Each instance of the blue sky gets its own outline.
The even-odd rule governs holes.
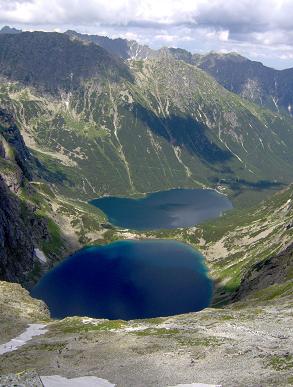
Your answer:
[[[40,0],[0,0],[0,24],[13,26],[27,30],[65,31],[67,29],[74,29],[80,32],[133,39],[155,48],[164,46],[181,47],[193,52],[205,53],[211,51],[227,52],[235,51],[254,60],[260,61],[265,64],[279,69],[293,67],[293,0],[179,0]]]

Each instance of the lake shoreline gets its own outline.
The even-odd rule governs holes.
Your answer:
[[[84,315],[95,318],[118,319],[127,320],[151,318],[196,312],[209,306],[213,297],[213,282],[208,275],[208,269],[205,264],[204,256],[188,244],[172,240],[155,240],[120,240],[107,245],[98,247],[90,246],[79,251],[74,255],[66,259],[46,274],[31,291],[32,297],[41,299],[48,305],[52,318],[61,318]]]
[[[116,227],[138,231],[148,231],[162,229],[171,229],[194,226],[206,220],[212,219],[221,216],[223,212],[234,208],[227,196],[214,190],[197,188],[198,189],[173,189],[165,191],[154,192],[142,198],[138,198],[109,196],[92,200],[90,203],[96,207],[105,214],[109,223]]]

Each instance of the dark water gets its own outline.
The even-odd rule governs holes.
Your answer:
[[[102,210],[107,216],[110,222],[115,225],[121,227],[139,230],[166,228],[189,227],[209,219],[218,217],[224,211],[232,208],[232,204],[226,196],[220,194],[213,190],[201,189],[173,189],[175,190],[163,191],[147,195],[146,197],[139,199],[134,199],[114,197],[106,197],[93,200],[91,203]]]
[[[103,247],[92,247],[84,249],[69,257],[45,275],[31,292],[32,296],[44,300],[49,307],[52,317],[59,318],[75,315],[114,319],[130,319],[166,316],[200,310],[208,306],[212,296],[212,281],[208,278],[203,256],[188,245],[174,241],[158,240],[150,241],[119,241]]]

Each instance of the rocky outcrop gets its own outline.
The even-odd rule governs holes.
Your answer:
[[[105,36],[82,34],[72,30],[69,30],[64,33],[69,36],[73,39],[79,40],[84,42],[93,43],[101,47],[102,47],[110,53],[123,59],[128,59],[143,60],[150,57],[155,55],[156,51],[145,45],[142,45],[137,42],[133,40],[129,40],[120,38],[112,39]]]
[[[0,346],[2,354],[6,352],[2,345],[8,343],[13,339],[17,337],[21,334],[28,328],[28,324],[37,323],[43,323],[49,319],[49,312],[47,307],[43,301],[31,298],[29,292],[20,285],[15,283],[0,281]],[[19,341],[13,342],[9,345],[21,345]],[[0,377],[0,386],[3,382]]]
[[[31,166],[33,159],[28,150],[12,115],[7,112],[7,111],[0,108],[0,176],[12,192],[17,193],[23,184],[25,179],[31,180],[32,177]]]
[[[15,282],[23,282],[26,278],[27,274],[33,269],[35,261],[35,255],[34,251],[35,245],[35,240],[41,241],[48,239],[48,234],[45,219],[37,217],[31,209],[10,192],[7,186],[2,178],[0,178],[0,279]]]
[[[289,271],[292,270],[293,264],[293,243],[283,251],[275,256],[270,256],[264,260],[257,263],[250,268],[244,276],[234,298],[237,301],[243,299],[247,297],[252,293],[256,291],[261,290],[273,285],[283,283],[289,279]]]
[[[3,281],[0,281],[0,318],[3,322],[4,319],[18,319],[32,323],[48,319],[49,317],[49,312],[47,307],[43,301],[32,298],[29,294],[29,292],[20,285],[15,283],[11,283]]]
[[[47,223],[45,219],[38,216],[34,213],[33,207],[20,200],[14,193],[18,192],[26,179],[30,180],[32,178],[31,167],[32,157],[26,147],[22,137],[13,117],[9,113],[0,108],[0,279],[18,282],[24,282],[29,272],[34,268],[35,262],[35,247],[48,238]]]
[[[32,157],[29,152],[25,144],[21,134],[12,115],[5,110],[0,108],[0,155],[4,158],[15,162],[20,169],[22,173],[26,178],[30,179],[32,178],[32,174],[30,170],[29,163],[32,162]],[[11,151],[9,155],[9,153],[9,147]],[[6,142],[6,148],[4,143],[4,142]]]
[[[6,153],[5,150],[3,143],[4,142],[0,142],[0,157],[4,158]]]
[[[4,375],[0,376],[0,386],[17,386],[28,387],[32,386],[37,387],[42,387],[44,386],[38,374],[34,371],[26,371],[19,374],[14,374]]]

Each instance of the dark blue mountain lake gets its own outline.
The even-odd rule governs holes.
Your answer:
[[[197,224],[209,219],[218,217],[224,211],[232,208],[232,204],[227,197],[213,190],[207,189],[175,189],[167,191],[162,191],[150,194],[142,198],[137,199],[116,197],[103,197],[91,201],[92,204],[99,208],[107,215],[109,222],[117,226],[132,229],[143,230],[184,227],[189,227]]]
[[[174,315],[182,313],[199,311],[208,306],[211,300],[214,285],[208,275],[203,256],[198,252],[186,244],[170,240],[128,241],[115,242],[101,247],[89,247],[79,251],[66,259],[46,274],[31,291],[32,296],[44,300],[49,307],[52,317],[61,318],[68,316],[86,316],[98,318],[119,319],[132,319]]]

